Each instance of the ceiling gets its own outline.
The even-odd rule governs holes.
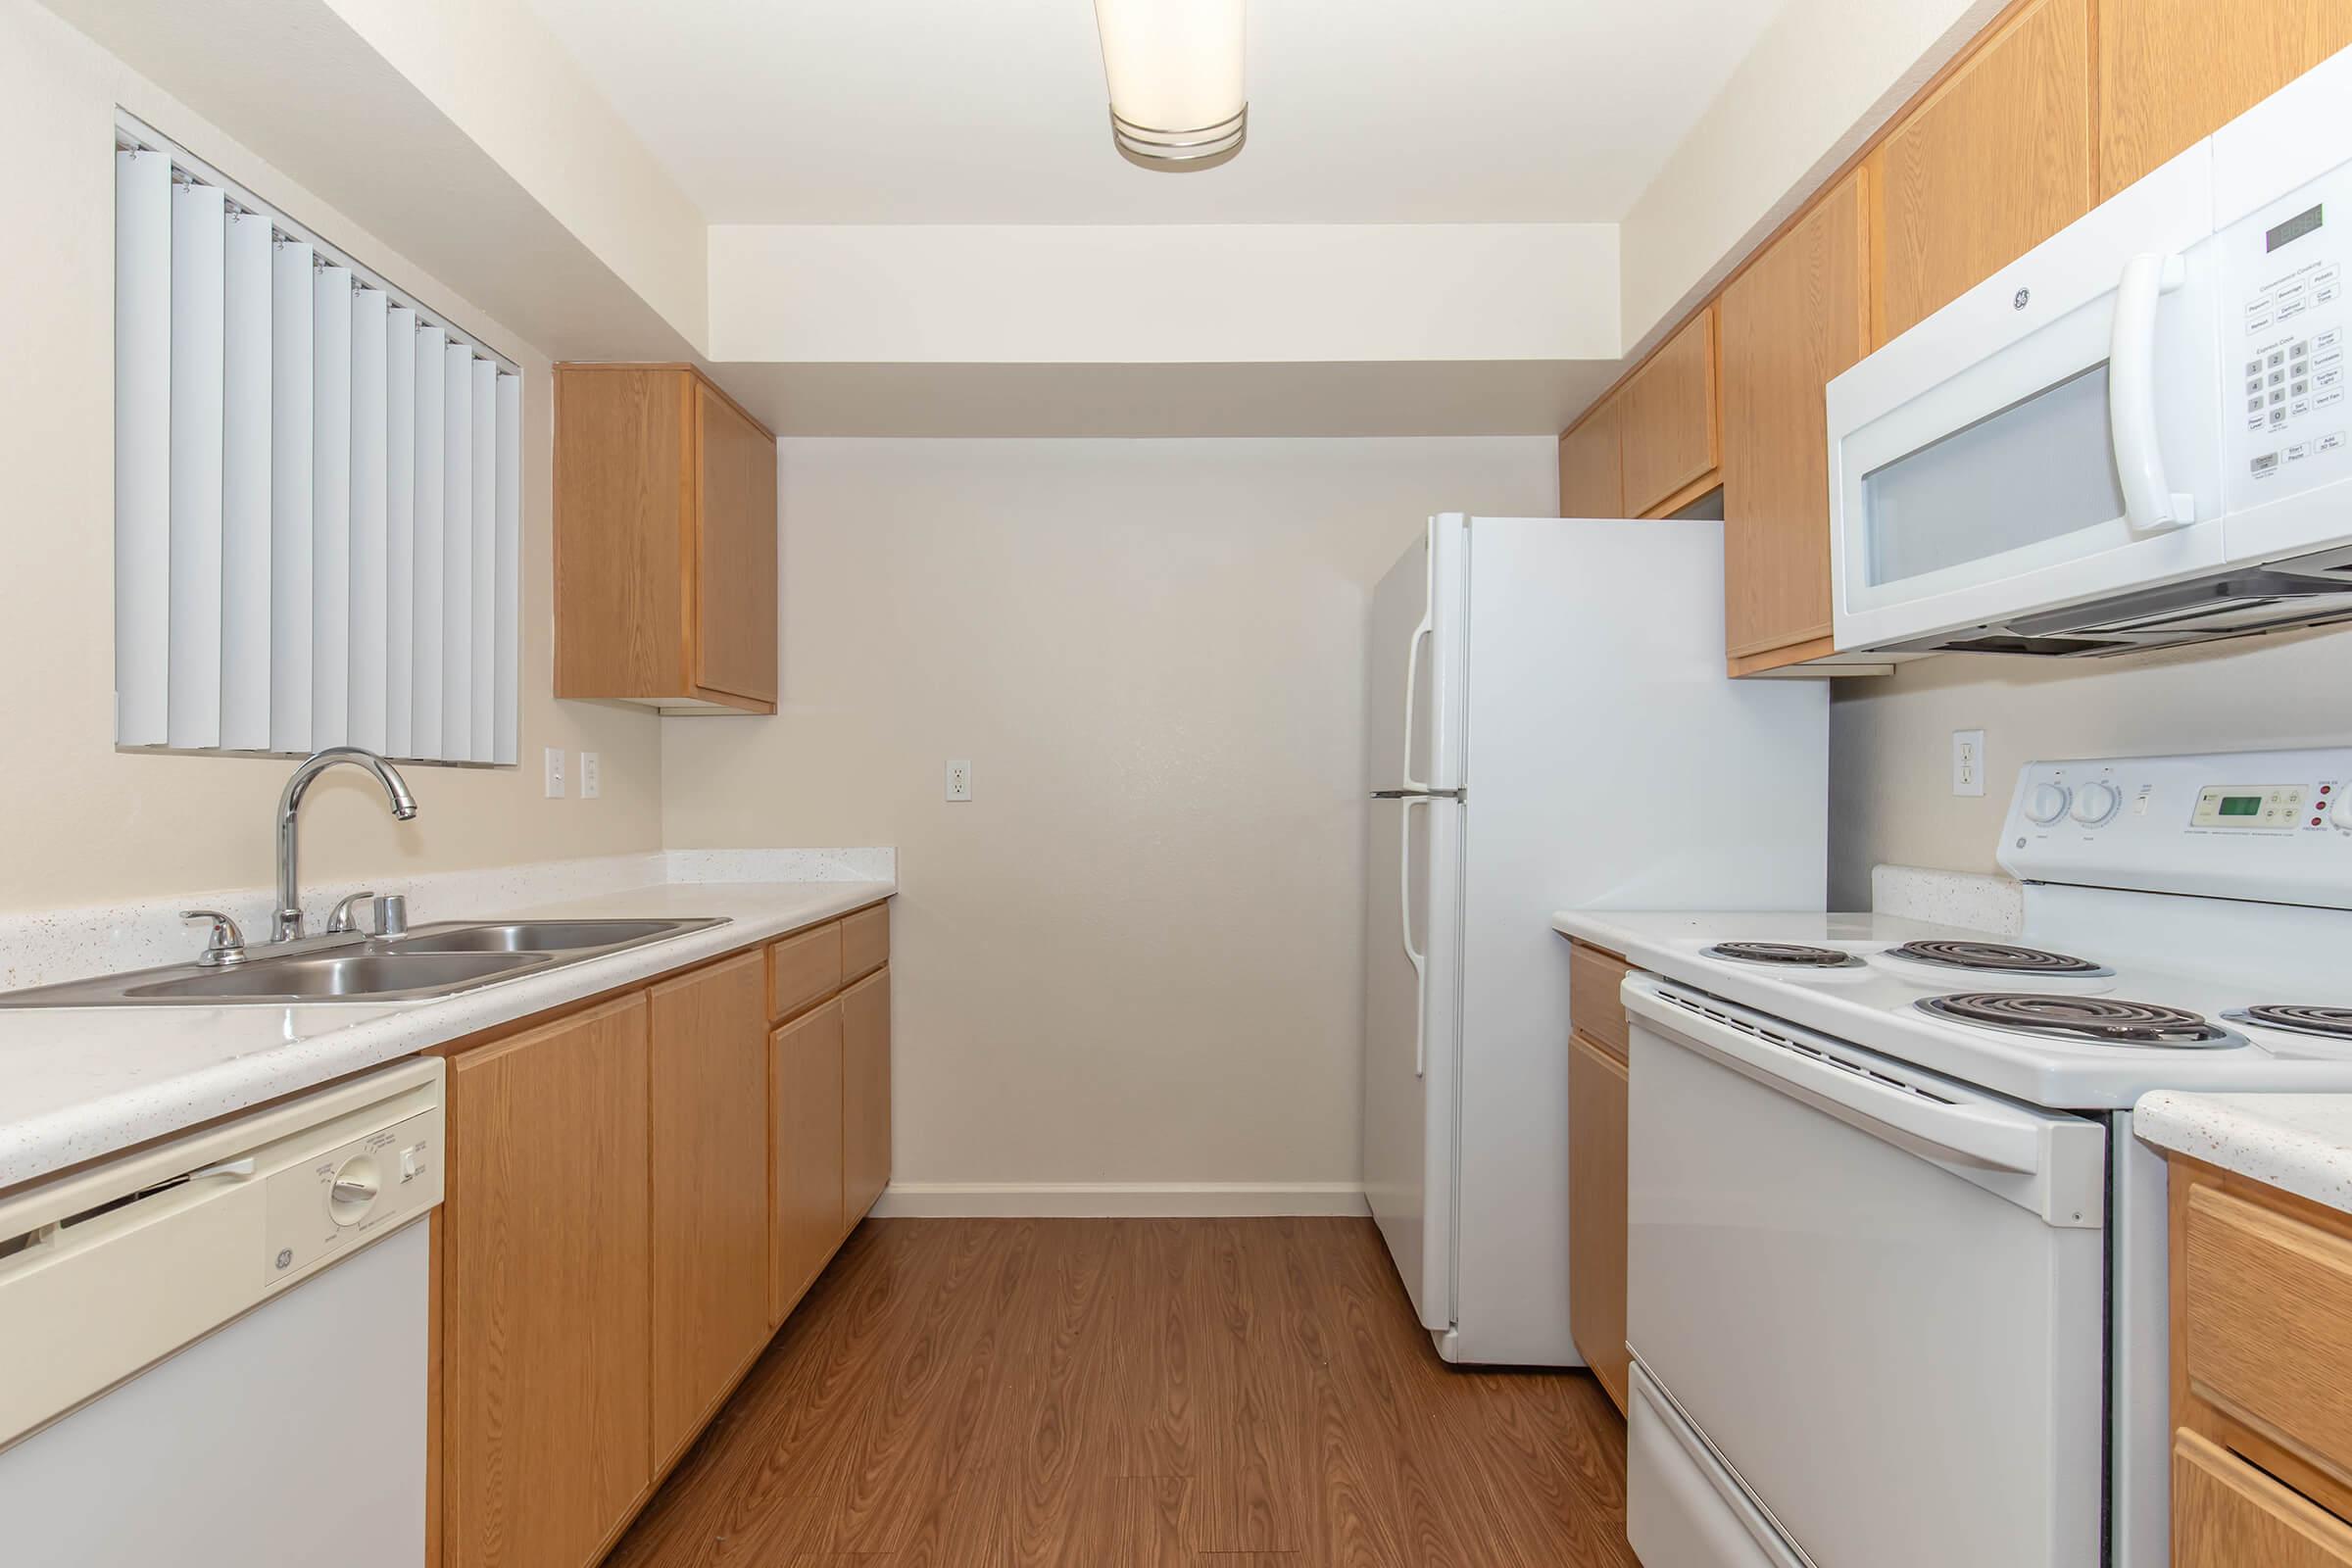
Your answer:
[[[1165,175],[1128,166],[1111,147],[1092,9],[1087,0],[676,0],[650,10],[639,0],[527,0],[711,223],[1124,223],[1614,221],[1622,218],[1786,0],[1254,0],[1250,9],[1250,143],[1238,159],[1214,171]]]

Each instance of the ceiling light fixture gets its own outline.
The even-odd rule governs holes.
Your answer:
[[[1212,168],[1236,156],[1246,138],[1248,107],[1244,85],[1245,0],[1094,0],[1105,70],[1114,141],[1121,154],[1143,167],[1169,172]]]

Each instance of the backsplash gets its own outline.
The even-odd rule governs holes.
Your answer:
[[[361,891],[407,896],[413,924],[482,917],[664,883],[718,882],[823,882],[896,879],[896,850],[891,848],[659,851],[315,885],[305,890],[304,908],[312,929],[320,930],[337,901]],[[199,907],[222,910],[238,921],[250,942],[266,942],[275,902],[271,889],[259,887],[206,891],[142,902],[0,914],[0,989],[13,989],[191,960],[202,947],[203,926],[180,917],[180,910]]]
[[[2018,935],[2023,925],[2023,887],[2009,876],[1882,863],[1873,867],[1871,877],[1873,913],[1927,921],[2003,935]]]

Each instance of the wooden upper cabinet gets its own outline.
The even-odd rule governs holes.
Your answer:
[[[566,365],[556,368],[555,502],[555,696],[617,699],[687,709],[728,708],[773,713],[777,695],[777,528],[774,438],[689,366]]]
[[[1781,650],[1812,658],[1833,629],[1825,389],[1828,381],[1857,362],[1867,350],[1865,172],[1858,171],[1830,192],[1730,284],[1720,300],[1727,651],[1735,662]]]
[[[651,989],[650,1081],[652,1437],[656,1463],[664,1464],[691,1439],[766,1339],[769,1327],[769,1075],[765,955],[757,951]]]
[[[441,1298],[443,1568],[586,1568],[651,1487],[649,1386],[648,1002],[634,995],[457,1057],[447,1079],[448,1201],[436,1217]]]
[[[1620,442],[1620,416],[1618,399],[1611,397],[1593,408],[1579,423],[1563,434],[1559,446],[1560,514],[1565,517],[1616,518],[1626,515]]]
[[[2095,202],[2091,0],[2035,0],[2013,17],[1885,138],[1866,161],[1874,268],[1870,297],[1874,346],[1893,338],[2087,211]]]
[[[1703,491],[1719,464],[1720,441],[1716,353],[1716,311],[1711,305],[1684,325],[1638,369],[1621,390],[1624,503],[1628,514],[1640,516],[1678,509]]]
[[[2098,23],[2101,195],[2115,194],[2332,54],[2352,45],[2352,4],[2344,0],[2100,0]]]

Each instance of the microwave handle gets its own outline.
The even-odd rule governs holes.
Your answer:
[[[2180,289],[2186,275],[2180,257],[2142,253],[2132,258],[2122,272],[2116,293],[2109,361],[2109,406],[2111,432],[2129,527],[2137,534],[2155,534],[2183,526],[2195,521],[2195,496],[2169,490],[2156,418],[2154,362],[2160,295]]]

